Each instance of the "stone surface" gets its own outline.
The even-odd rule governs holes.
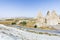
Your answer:
[[[43,25],[58,25],[59,22],[60,24],[60,20],[59,17],[56,12],[56,11],[53,10],[52,12],[48,11],[46,17],[43,17],[41,13],[42,12],[39,12],[36,18],[37,20],[36,21],[36,25],[39,27]]]

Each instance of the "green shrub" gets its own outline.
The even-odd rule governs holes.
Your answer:
[[[17,24],[15,23],[15,22],[11,24],[13,25]]]
[[[27,24],[26,21],[24,21],[19,24],[22,24],[24,26]]]

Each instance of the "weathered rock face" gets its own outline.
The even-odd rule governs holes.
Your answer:
[[[48,13],[49,15],[48,14],[46,18],[47,22],[47,25],[57,25],[58,23],[59,18],[56,13],[55,11],[52,11],[51,15],[50,13]]]
[[[44,25],[57,25],[59,22],[59,18],[55,11],[52,11],[50,14],[50,11],[48,11],[46,17],[43,17],[41,13],[42,12],[39,12],[37,17],[35,18],[37,19],[36,22],[37,27],[40,27]]]
[[[60,15],[59,17],[59,21],[58,21],[60,25]]]
[[[43,25],[45,21],[44,17],[42,16],[41,12],[39,12],[36,18],[36,23],[37,27],[39,27]]]

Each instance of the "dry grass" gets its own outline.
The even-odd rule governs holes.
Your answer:
[[[40,29],[47,30],[57,30],[55,28],[47,26],[43,26],[39,28],[42,28]]]
[[[0,24],[9,25],[14,21],[0,21]]]

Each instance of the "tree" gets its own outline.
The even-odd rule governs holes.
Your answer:
[[[12,25],[15,25],[17,23],[13,22]]]
[[[37,28],[37,25],[35,25],[34,28]]]
[[[24,21],[19,24],[22,24],[24,26],[27,24],[26,21]]]

